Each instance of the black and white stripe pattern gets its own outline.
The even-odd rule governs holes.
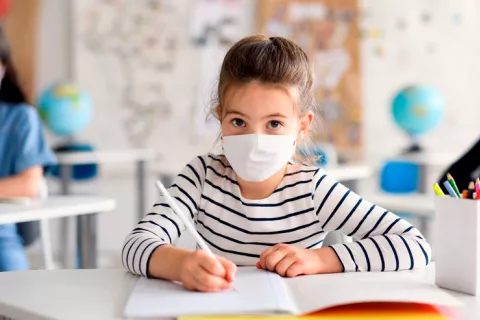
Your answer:
[[[263,251],[280,242],[304,248],[321,248],[326,233],[337,229],[357,240],[348,244],[337,244],[332,246],[342,263],[344,271],[384,271],[408,269],[424,266],[430,261],[430,246],[415,228],[392,213],[368,202],[330,178],[323,170],[298,164],[290,164],[282,182],[268,198],[260,200],[243,199],[232,168],[224,156],[207,155],[196,158],[177,176],[169,191],[185,212],[190,215],[198,231],[216,254],[223,256],[239,265],[254,265]],[[148,262],[154,250],[163,244],[174,244],[186,228],[161,197],[151,210],[126,239],[122,252],[123,265],[128,271],[148,277]]]

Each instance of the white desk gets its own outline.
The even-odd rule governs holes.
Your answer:
[[[80,152],[57,152],[56,154],[59,164],[64,165],[69,165],[90,164],[92,163],[101,164],[123,162],[134,162],[151,160],[154,156],[153,150],[147,149],[131,149],[129,150],[96,151]]]
[[[434,197],[433,191],[431,194],[425,193],[401,194],[390,194],[382,192],[371,194],[364,194],[363,198],[396,214],[407,213],[412,214],[416,216],[418,220],[418,228],[422,233],[426,233],[428,229],[428,220],[433,217],[435,212]]]
[[[70,190],[72,169],[73,165],[97,164],[99,165],[106,164],[124,162],[136,162],[137,170],[136,174],[137,178],[136,191],[138,196],[137,205],[139,216],[143,217],[145,213],[145,163],[154,158],[154,152],[150,149],[130,149],[128,150],[92,151],[82,152],[58,152],[55,154],[59,165],[62,182],[62,194],[69,194]]]
[[[407,154],[395,158],[395,160],[403,160],[416,163],[422,166],[443,167],[447,167],[459,158],[462,154],[450,153],[440,153],[422,152],[417,153]]]
[[[391,194],[381,192],[373,194],[367,194],[363,195],[365,199],[392,212],[399,213],[411,213],[421,217],[433,217],[435,211],[433,191],[432,194],[421,194],[417,193],[413,194]]]
[[[124,319],[122,315],[125,303],[138,278],[121,270],[106,270],[66,270],[44,271],[12,272],[0,274],[0,314],[23,320],[53,319],[58,320],[82,320],[86,319],[93,320],[115,320]],[[462,319],[480,319],[480,297],[470,296],[458,293],[450,292],[465,305],[462,311]],[[414,272],[417,275],[433,283],[434,269],[430,268]]]
[[[61,193],[67,195],[71,193],[72,173],[72,169],[74,165],[96,164],[98,165],[125,162],[132,162],[136,164],[136,180],[135,191],[137,194],[137,213],[140,220],[146,213],[145,205],[146,201],[145,190],[145,163],[153,158],[154,154],[153,150],[147,149],[129,149],[127,150],[93,151],[79,152],[58,152],[55,154],[60,168],[61,184]],[[63,219],[62,224],[61,242],[66,244],[65,248],[69,248],[71,241],[67,232],[69,224],[69,219]],[[83,219],[77,219],[76,224],[77,230],[80,224],[96,225],[96,220],[95,215],[91,215]],[[69,266],[72,259],[66,249],[62,251],[62,259],[65,266]]]
[[[38,200],[32,201],[29,205],[15,204],[0,203],[0,224],[4,224],[34,221],[41,219],[50,219],[82,215],[100,212],[112,211],[115,207],[115,201],[112,199],[90,196],[52,196],[44,200]]]
[[[362,164],[347,164],[345,165],[340,165],[332,167],[327,167],[323,169],[333,178],[339,181],[356,181],[368,178],[372,176],[375,170],[370,166]]]
[[[462,154],[450,153],[442,153],[422,152],[409,154],[401,155],[390,160],[394,160],[405,161],[417,164],[420,168],[420,178],[419,191],[422,193],[432,193],[431,185],[427,184],[429,169],[436,169],[445,170],[457,160]],[[437,177],[436,180],[441,177]]]
[[[369,201],[396,213],[410,213],[416,215],[420,221],[420,230],[426,231],[427,220],[433,216],[435,211],[434,204],[434,193],[430,185],[427,184],[427,172],[429,168],[439,168],[445,171],[459,156],[459,154],[451,153],[442,153],[420,152],[409,154],[401,155],[386,160],[401,161],[407,161],[416,164],[420,166],[420,180],[419,193],[415,194],[390,194],[380,191],[373,194],[363,194],[364,198]]]
[[[96,263],[96,235],[95,224],[92,224],[84,218],[95,213],[99,213],[109,211],[115,208],[115,201],[112,199],[90,196],[52,196],[45,200],[38,200],[32,201],[29,205],[0,203],[0,224],[5,224],[58,218],[75,216],[79,216],[78,233],[77,241],[80,252],[80,263],[82,267],[95,267]]]

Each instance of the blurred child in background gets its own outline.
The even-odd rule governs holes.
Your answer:
[[[10,48],[3,30],[0,26],[0,76],[1,80],[0,89],[0,198],[13,197],[26,197],[33,198],[38,196],[43,175],[43,166],[55,163],[55,159],[45,141],[40,120],[34,108],[28,105],[25,95],[18,81],[11,55]],[[28,268],[28,262],[21,238],[18,233],[16,224],[0,225],[0,271],[24,270]]]

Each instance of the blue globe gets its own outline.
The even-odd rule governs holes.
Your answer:
[[[54,133],[59,136],[71,136],[86,128],[92,119],[93,109],[93,104],[90,95],[82,91],[76,86],[68,84],[55,85],[47,89],[41,96],[39,102],[39,113],[47,127]]]
[[[398,125],[411,136],[414,137],[424,134],[432,130],[439,124],[443,117],[445,112],[445,102],[443,97],[439,91],[435,88],[430,86],[411,86],[400,91],[394,98],[392,106],[393,117]]]

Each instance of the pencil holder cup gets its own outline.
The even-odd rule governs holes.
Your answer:
[[[461,199],[445,196],[443,197],[436,197],[435,202],[436,215],[435,216],[435,231],[436,237],[435,242],[435,279],[436,285],[443,288],[457,291],[477,296],[480,292],[480,201],[468,199]]]

